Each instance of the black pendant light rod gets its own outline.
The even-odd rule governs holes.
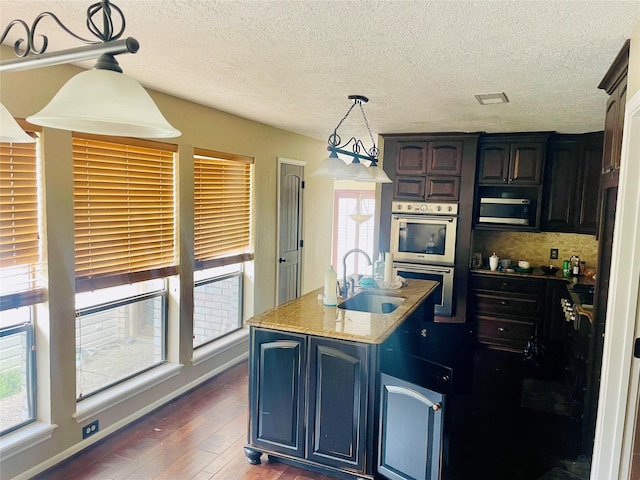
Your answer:
[[[44,12],[38,15],[30,27],[24,20],[18,19],[11,21],[5,28],[0,38],[0,43],[4,42],[10,30],[16,27],[22,27],[26,33],[26,38],[19,38],[14,44],[13,49],[17,58],[0,62],[0,72],[18,71],[92,59],[105,54],[112,55],[124,53],[137,53],[140,44],[132,37],[121,39],[126,24],[123,12],[115,5],[106,0],[88,6],[86,23],[88,31],[98,40],[86,39],[76,34],[64,25],[56,15],[50,12]],[[51,18],[64,31],[87,46],[49,53],[45,53],[48,46],[48,36],[36,34],[37,27],[44,18]],[[112,11],[116,13],[120,26],[116,32]],[[100,29],[94,17],[101,12],[102,26]]]
[[[353,163],[360,163],[360,160],[366,160],[371,162],[371,166],[377,166],[377,158],[379,151],[376,146],[369,124],[363,109],[362,104],[368,102],[368,98],[361,95],[349,95],[348,98],[354,102],[340,121],[328,139],[328,143],[327,150],[334,154],[338,153],[353,157]],[[359,106],[373,145],[368,151],[362,141],[353,137],[343,144],[341,144],[341,138],[338,134],[337,131],[356,105]],[[352,151],[344,149],[352,143]]]

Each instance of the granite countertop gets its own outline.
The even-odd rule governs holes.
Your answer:
[[[319,297],[322,293],[322,288],[310,292],[298,298],[250,318],[246,323],[251,326],[304,334],[376,344],[382,343],[437,287],[438,282],[427,280],[408,279],[404,287],[396,290],[387,290],[375,289],[367,290],[377,294],[397,296],[406,299],[395,311],[387,314],[378,314],[340,309],[335,306],[325,306]]]

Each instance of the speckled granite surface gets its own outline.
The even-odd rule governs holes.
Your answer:
[[[317,297],[322,294],[322,289],[318,289],[249,319],[246,323],[251,326],[305,334],[377,344],[381,343],[437,288],[437,282],[426,280],[409,279],[403,288],[396,290],[369,290],[376,293],[401,297],[406,300],[394,311],[388,314],[378,314],[340,309],[323,305],[322,300]]]

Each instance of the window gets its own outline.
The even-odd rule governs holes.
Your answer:
[[[8,433],[36,420],[36,400],[34,330],[35,305],[45,300],[45,294],[41,284],[40,231],[37,144],[20,144],[0,143],[0,361],[0,434]]]
[[[333,265],[340,279],[343,275],[342,258],[347,251],[354,248],[360,248],[372,256],[372,262],[376,260],[373,250],[374,240],[374,226],[373,215],[375,211],[375,192],[371,190],[358,190],[336,189],[334,193],[334,223],[333,230],[334,234],[333,247]],[[349,255],[347,262],[347,276],[353,273],[372,274],[372,269],[364,257],[359,254]]]
[[[73,138],[75,256],[76,266],[76,346],[77,398],[82,399],[128,379],[166,361],[166,334],[167,304],[166,277],[177,274],[175,246],[174,146],[135,139],[106,139],[84,134]]]
[[[194,254],[196,274],[194,294],[194,349],[242,327],[242,306],[243,300],[242,263],[253,258],[252,247],[252,158],[196,149],[194,157]]]

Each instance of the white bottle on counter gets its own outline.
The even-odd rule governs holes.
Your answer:
[[[499,257],[495,254],[497,253],[492,253],[494,254],[490,257],[489,258],[489,262],[490,270],[492,271],[496,271],[498,267],[499,261]]]
[[[383,280],[385,284],[389,284],[394,281],[393,274],[393,256],[391,252],[385,252],[385,259],[384,278]]]
[[[325,272],[323,303],[328,306],[333,306],[337,305],[337,274],[331,265],[329,269]]]

